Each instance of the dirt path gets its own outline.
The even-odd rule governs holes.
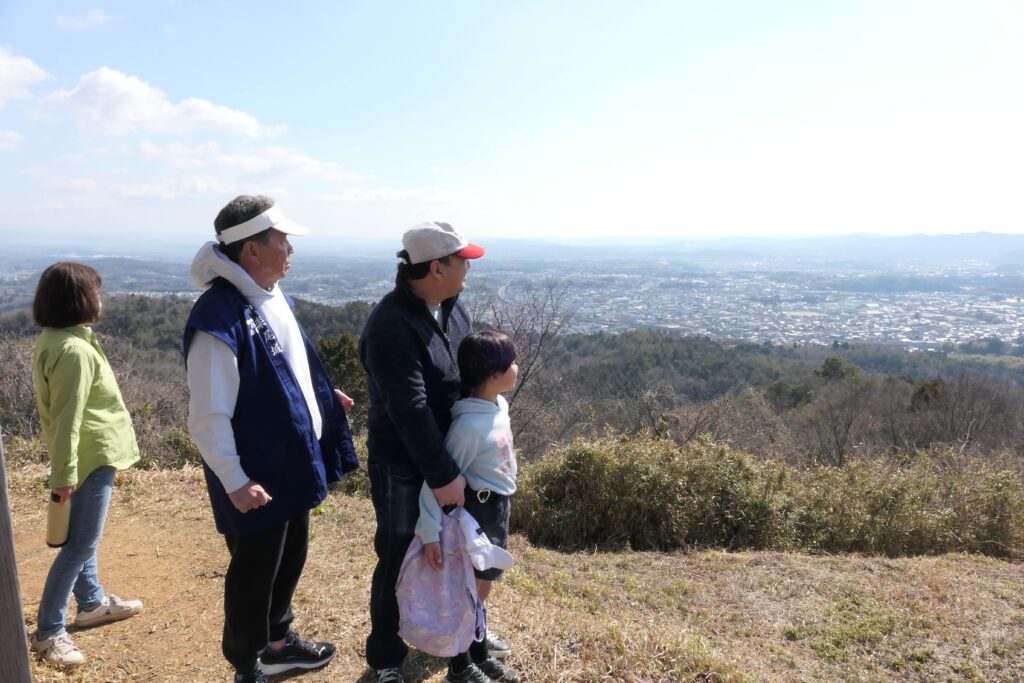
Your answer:
[[[101,579],[107,591],[146,602],[144,612],[131,620],[71,633],[88,658],[86,665],[68,675],[38,664],[33,669],[37,681],[229,681],[231,672],[220,652],[223,582],[227,554],[222,539],[214,529],[205,492],[195,472],[162,473],[135,472],[124,478],[116,489],[99,553]],[[367,531],[365,515],[373,513],[367,501],[347,500],[360,542],[351,544],[332,538],[333,551],[327,553],[324,533],[314,520],[309,563],[295,602],[296,626],[304,636],[329,638],[355,644],[365,629],[365,603],[373,561],[361,540]],[[55,553],[43,544],[44,507],[34,508],[31,489],[13,495],[15,541],[26,623],[34,630],[35,615],[45,576]],[[341,646],[337,657],[327,669],[302,676],[303,681],[353,681],[365,673],[361,649]],[[330,635],[308,625],[314,620],[319,627],[330,627]],[[326,595],[335,598],[328,604],[318,604]],[[339,544],[346,550],[341,558],[335,552]],[[317,610],[317,619],[307,618]]]

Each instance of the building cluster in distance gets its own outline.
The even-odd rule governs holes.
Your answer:
[[[980,262],[943,266],[892,266],[838,264],[829,260],[812,263],[709,261],[696,265],[678,260],[604,259],[557,261],[492,257],[474,263],[468,282],[467,298],[493,296],[515,300],[542,289],[549,280],[566,289],[565,306],[573,312],[573,332],[619,332],[631,329],[658,329],[715,338],[784,344],[876,343],[928,349],[995,338],[1009,344],[1024,345],[1024,268],[999,270]],[[353,301],[376,301],[394,285],[395,260],[376,257],[330,257],[297,254],[285,285],[291,295],[329,305]],[[91,260],[104,274],[106,292],[196,297],[199,290],[189,281],[187,264],[118,258]],[[27,306],[44,262],[12,261],[0,264],[0,311]]]
[[[545,274],[569,283],[568,298],[574,311],[573,329],[583,332],[660,329],[715,338],[786,344],[830,344],[836,342],[892,344],[908,348],[936,349],[947,345],[992,338],[1014,343],[1024,340],[1024,294],[1020,277],[1008,278],[1000,274],[957,270],[902,275],[897,278],[859,274],[838,275],[811,271],[741,271],[705,272],[683,275],[666,273],[662,270],[618,272],[606,267],[597,275],[594,270],[552,272]],[[504,272],[506,296],[517,296],[517,290],[536,286],[536,278],[526,278],[524,273]]]
[[[666,280],[640,276],[622,276],[595,286],[578,286],[571,288],[576,315],[573,322],[579,331],[616,331],[632,328],[655,328],[720,338],[766,341],[778,344],[802,343],[817,344],[840,342],[893,344],[910,347],[937,348],[945,344],[992,338],[1014,341],[1024,335],[1024,301],[1021,296],[968,292],[874,292],[824,291],[801,287],[800,283],[780,282],[765,274],[731,275],[722,279]]]

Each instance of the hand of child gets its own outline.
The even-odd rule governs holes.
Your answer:
[[[424,543],[424,556],[429,566],[435,570],[440,570],[442,566],[442,554],[439,542]]]

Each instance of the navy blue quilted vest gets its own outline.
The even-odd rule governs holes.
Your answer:
[[[269,504],[242,514],[234,507],[218,478],[204,462],[204,471],[217,530],[222,534],[240,536],[258,533],[280,525],[315,507],[327,496],[327,486],[358,466],[347,418],[334,393],[333,387],[322,363],[306,335],[302,332],[316,398],[323,417],[321,438],[317,440],[303,394],[272,329],[242,294],[224,278],[218,278],[199,298],[191,311],[184,334],[183,349],[186,357],[195,331],[203,331],[227,344],[237,358],[240,383],[236,406],[231,422],[241,466],[250,479],[260,484],[273,499]]]

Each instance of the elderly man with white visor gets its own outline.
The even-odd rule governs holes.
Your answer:
[[[315,350],[295,319],[293,303],[277,284],[289,271],[292,249],[287,236],[308,234],[308,230],[288,220],[269,197],[242,195],[225,205],[214,221],[217,241],[203,244],[192,263],[191,274],[196,284],[204,288],[187,321],[183,344],[190,393],[188,426],[200,452],[217,530],[224,535],[230,555],[225,581],[223,654],[235,670],[235,681],[263,681],[265,675],[324,666],[335,654],[334,644],[304,641],[290,628],[293,617],[291,601],[307,557],[310,511],[326,497],[328,485],[358,465],[345,412],[352,402],[333,386]]]

